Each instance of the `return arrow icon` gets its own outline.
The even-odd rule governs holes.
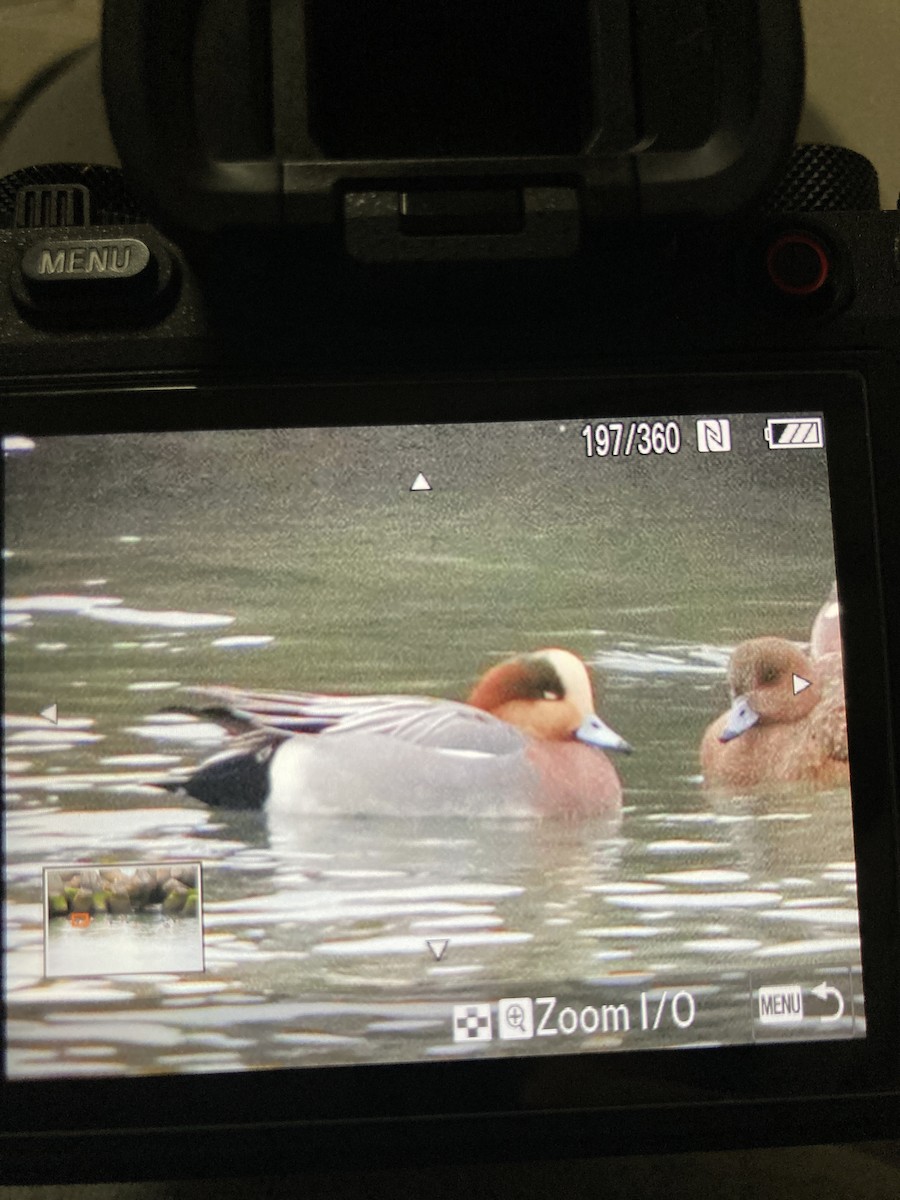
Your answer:
[[[837,1010],[832,1013],[822,1015],[819,1019],[823,1022],[831,1022],[840,1020],[844,1016],[845,1006],[843,995],[839,989],[824,981],[816,987],[810,989],[811,994],[815,996],[823,1002],[827,1002],[830,998],[837,1001]]]

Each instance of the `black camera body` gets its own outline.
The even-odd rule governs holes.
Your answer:
[[[119,0],[104,7],[103,90],[123,169],[41,165],[4,181],[2,254],[11,292],[0,327],[8,376],[49,369],[62,373],[103,363],[103,369],[287,366],[312,376],[453,367],[535,369],[630,360],[647,365],[668,355],[894,349],[898,262],[895,217],[878,211],[877,179],[865,159],[823,147],[790,152],[802,100],[802,30],[794,3],[736,4],[725,16],[715,4],[572,3],[549,15],[544,5],[494,5],[494,12],[454,19],[442,8],[413,20],[415,5],[285,5],[262,20],[252,4],[148,4]]]
[[[900,930],[895,742],[900,661],[900,487],[896,465],[900,371],[900,213],[878,211],[877,184],[859,156],[814,146],[791,151],[802,92],[802,41],[796,4],[636,3],[471,6],[463,33],[449,5],[293,4],[210,3],[107,1],[104,22],[104,92],[123,167],[41,164],[0,181],[0,353],[6,461],[7,704],[35,708],[45,657],[78,645],[81,618],[154,624],[161,572],[183,590],[162,627],[177,627],[195,587],[226,623],[263,583],[238,551],[206,561],[232,531],[213,514],[246,505],[266,564],[292,540],[354,536],[335,480],[344,472],[383,516],[368,476],[400,462],[404,505],[416,493],[465,462],[476,493],[499,467],[495,498],[392,540],[392,516],[371,537],[394,563],[408,540],[446,606],[409,637],[433,648],[453,613],[494,652],[502,616],[538,643],[564,639],[534,595],[564,607],[578,653],[616,681],[626,710],[642,679],[699,674],[675,772],[684,810],[647,816],[680,835],[663,847],[628,806],[595,842],[584,893],[638,915],[594,917],[582,936],[609,939],[629,970],[583,968],[576,1044],[536,1040],[552,1009],[537,954],[523,981],[484,975],[462,1034],[457,1011],[469,998],[449,976],[385,983],[371,1025],[335,1044],[361,1045],[371,1028],[376,1051],[320,1060],[330,1009],[308,1028],[282,980],[249,999],[272,1008],[277,1054],[253,1025],[243,1006],[232,1053],[220,1022],[193,1064],[172,1049],[194,1026],[172,1024],[171,996],[191,1015],[189,990],[134,991],[110,1027],[147,1023],[145,1050],[57,1060],[53,1035],[32,1034],[63,968],[53,968],[52,915],[42,921],[44,979],[22,958],[8,1000],[2,1168],[10,1179],[45,1178],[48,1154],[64,1154],[64,1174],[96,1178],[331,1163],[620,1152],[893,1136],[900,1116]],[[837,578],[853,801],[832,799],[845,856],[827,850],[799,883],[763,835],[721,847],[682,835],[691,820],[817,830],[816,792],[784,810],[778,797],[706,799],[687,748],[712,675],[724,683],[728,650],[757,633],[803,641],[798,593]],[[650,614],[672,564],[691,564],[671,586],[687,614],[657,628],[647,657],[572,602],[567,563],[549,563],[512,604],[458,582],[491,528],[565,546],[568,528],[581,572],[587,551],[572,513],[543,529],[539,489],[546,481],[549,511],[566,508],[568,459],[544,442],[555,429],[571,441],[573,486],[598,529],[597,592],[624,614]],[[15,864],[25,952],[54,870],[94,861],[74,833],[34,850],[16,825],[36,787],[53,812],[107,811],[93,791],[111,782],[75,757],[64,767],[31,783],[28,764],[6,778],[6,852]],[[385,592],[380,553],[340,578],[359,603],[344,637],[317,590],[301,666],[332,641],[369,647],[368,623],[403,621],[405,591]],[[75,685],[95,699],[101,736],[131,752],[136,709],[85,640]],[[751,914],[724,934],[725,918],[677,935],[678,971],[625,943],[678,918],[679,904]],[[433,1005],[454,999],[453,1038],[409,1052],[378,1042],[395,994],[423,1028],[440,1024]],[[148,557],[107,584],[122,594],[76,605],[68,592],[107,585],[106,544],[143,541]],[[346,647],[315,676],[323,693],[382,690]],[[670,509],[693,515],[648,552],[640,605],[627,591],[648,521],[663,520]],[[214,843],[197,827],[210,911],[220,927],[230,919]],[[769,930],[800,908],[812,936],[768,940],[751,912],[778,891]],[[682,880],[650,862],[635,884],[622,864],[640,841],[651,854],[690,854]],[[174,686],[163,668],[140,674],[138,633],[103,650],[137,656],[126,672],[136,690]],[[286,446],[314,494],[279,537],[290,483]],[[732,599],[716,604],[718,561],[733,523],[747,546],[725,565]],[[163,535],[106,523],[113,502],[139,526],[158,491]],[[185,656],[215,684],[229,682],[183,621]],[[509,1007],[533,1004],[536,1050],[520,1054]],[[345,542],[288,577],[294,587],[320,586]],[[363,1011],[351,970],[330,977],[345,1020]],[[552,846],[570,875],[582,870],[577,822]],[[860,944],[833,935],[852,924],[837,889],[857,887]],[[152,852],[136,834],[129,854],[112,843],[97,860],[133,866]],[[722,1003],[732,1024],[691,1030],[698,1005]],[[412,693],[418,669],[404,659],[382,689]],[[803,993],[808,1013],[800,1035],[776,1011]],[[271,815],[264,835],[229,830],[255,851],[279,844]],[[29,643],[45,612],[76,627]],[[461,1038],[504,1028],[482,1059]],[[162,774],[112,780],[127,788],[174,784]],[[179,551],[152,549],[180,526],[190,530]],[[140,597],[127,592],[128,571],[147,572]],[[182,493],[197,503],[197,530],[180,509]],[[25,478],[45,442],[52,465]],[[379,932],[410,935],[403,912]],[[97,561],[79,565],[81,527]],[[546,873],[544,835],[528,869]],[[680,898],[670,911],[652,898],[668,887]],[[752,435],[745,468],[725,467]],[[750,1032],[722,1035],[749,1011]],[[651,1036],[631,1054],[625,1032]],[[817,903],[837,923],[814,925]],[[288,684],[267,674],[270,697]]]
[[[799,355],[862,356],[889,366],[896,354],[900,261],[896,213],[815,210],[755,214],[717,223],[668,224],[651,230],[618,226],[591,239],[591,256],[571,262],[383,262],[373,265],[313,253],[282,232],[226,234],[198,261],[145,221],[6,228],[0,246],[10,293],[0,326],[8,377],[151,368],[210,372],[263,366],[304,372],[310,379],[379,371],[519,368],[525,372],[566,366],[645,369],[681,357],[727,369],[728,356]],[[112,168],[38,167],[15,185],[20,205],[57,204],[88,211],[92,196],[119,185]],[[360,244],[376,255],[393,216],[360,217]],[[402,343],[390,331],[404,321]]]

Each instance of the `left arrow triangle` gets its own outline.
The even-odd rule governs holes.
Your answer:
[[[58,705],[54,703],[40,711],[39,715],[54,724],[58,724]]]

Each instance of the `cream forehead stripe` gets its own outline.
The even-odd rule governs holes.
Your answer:
[[[589,678],[585,665],[576,655],[561,649],[551,649],[541,653],[540,657],[547,659],[553,666],[563,685],[566,697],[573,702],[584,716],[594,712],[594,702]]]

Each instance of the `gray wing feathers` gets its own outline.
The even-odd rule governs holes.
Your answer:
[[[379,734],[422,746],[465,752],[492,754],[513,753],[523,748],[527,740],[520,731],[487,713],[460,702],[413,696],[334,696],[311,693],[296,694],[247,692],[226,688],[194,689],[257,725],[284,733],[318,734],[333,739],[353,733]]]

